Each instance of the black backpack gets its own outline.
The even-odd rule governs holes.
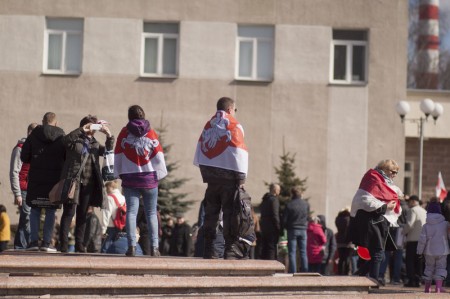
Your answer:
[[[232,236],[238,239],[240,238],[244,239],[248,242],[253,243],[256,239],[254,228],[254,221],[252,215],[251,202],[251,198],[247,192],[242,188],[238,188],[235,193],[233,204],[233,209],[230,227],[231,232],[230,232]]]

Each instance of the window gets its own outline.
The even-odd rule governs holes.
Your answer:
[[[414,171],[413,166],[413,162],[405,161],[404,170],[404,194],[411,195],[413,191],[413,177]]]
[[[141,76],[146,77],[176,77],[178,73],[178,51],[179,29],[179,25],[171,23],[144,23],[142,38],[141,63]]]
[[[238,26],[238,33],[236,49],[237,56],[236,79],[260,81],[272,81],[273,79],[274,42],[274,26]]]
[[[53,74],[65,74],[72,75],[81,73],[82,61],[83,26],[83,19],[78,19],[46,18],[46,29],[44,39],[44,62],[43,69],[44,73]]]
[[[355,84],[363,84],[367,82],[367,31],[361,31],[339,30],[333,30],[333,39],[331,49],[331,65],[330,80],[332,83]]]

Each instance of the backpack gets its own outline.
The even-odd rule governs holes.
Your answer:
[[[256,239],[254,227],[254,221],[252,215],[252,211],[251,198],[247,192],[243,188],[239,188],[236,190],[233,202],[233,208],[230,227],[231,232],[230,232],[232,236],[240,240],[243,239],[246,243],[252,244]]]
[[[125,226],[126,222],[126,210],[127,212],[126,204],[120,205],[115,195],[111,194],[110,193],[111,198],[112,196],[117,206],[117,210],[116,215],[113,222],[115,227],[119,230],[121,231]]]

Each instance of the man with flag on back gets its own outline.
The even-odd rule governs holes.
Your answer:
[[[208,184],[205,194],[205,209],[204,232],[205,236],[204,253],[204,259],[218,258],[214,253],[213,246],[219,214],[222,208],[223,214],[223,231],[225,242],[225,259],[244,259],[248,258],[251,243],[231,234],[230,225],[233,212],[233,202],[237,188],[243,188],[248,170],[248,152],[244,142],[244,132],[242,127],[234,117],[237,110],[233,99],[226,97],[221,97],[217,103],[217,112],[206,124],[198,142],[194,159],[194,165],[199,166],[203,181]]]

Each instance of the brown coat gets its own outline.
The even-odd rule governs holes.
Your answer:
[[[105,146],[100,145],[96,139],[93,136],[90,141],[90,151],[85,171],[83,171],[82,177],[86,180],[92,180],[95,185],[93,193],[89,205],[96,207],[103,207],[103,205],[107,200],[107,196],[103,180],[101,174],[100,161],[105,151]],[[63,137],[63,143],[66,149],[66,160],[61,175],[61,179],[70,178],[75,177],[79,170],[83,161],[82,152],[84,140],[83,136],[84,134],[82,128],[78,128]],[[106,139],[106,150],[112,150],[114,143],[114,136]],[[78,185],[75,192],[75,196],[72,202],[78,205],[79,201],[79,185]]]

